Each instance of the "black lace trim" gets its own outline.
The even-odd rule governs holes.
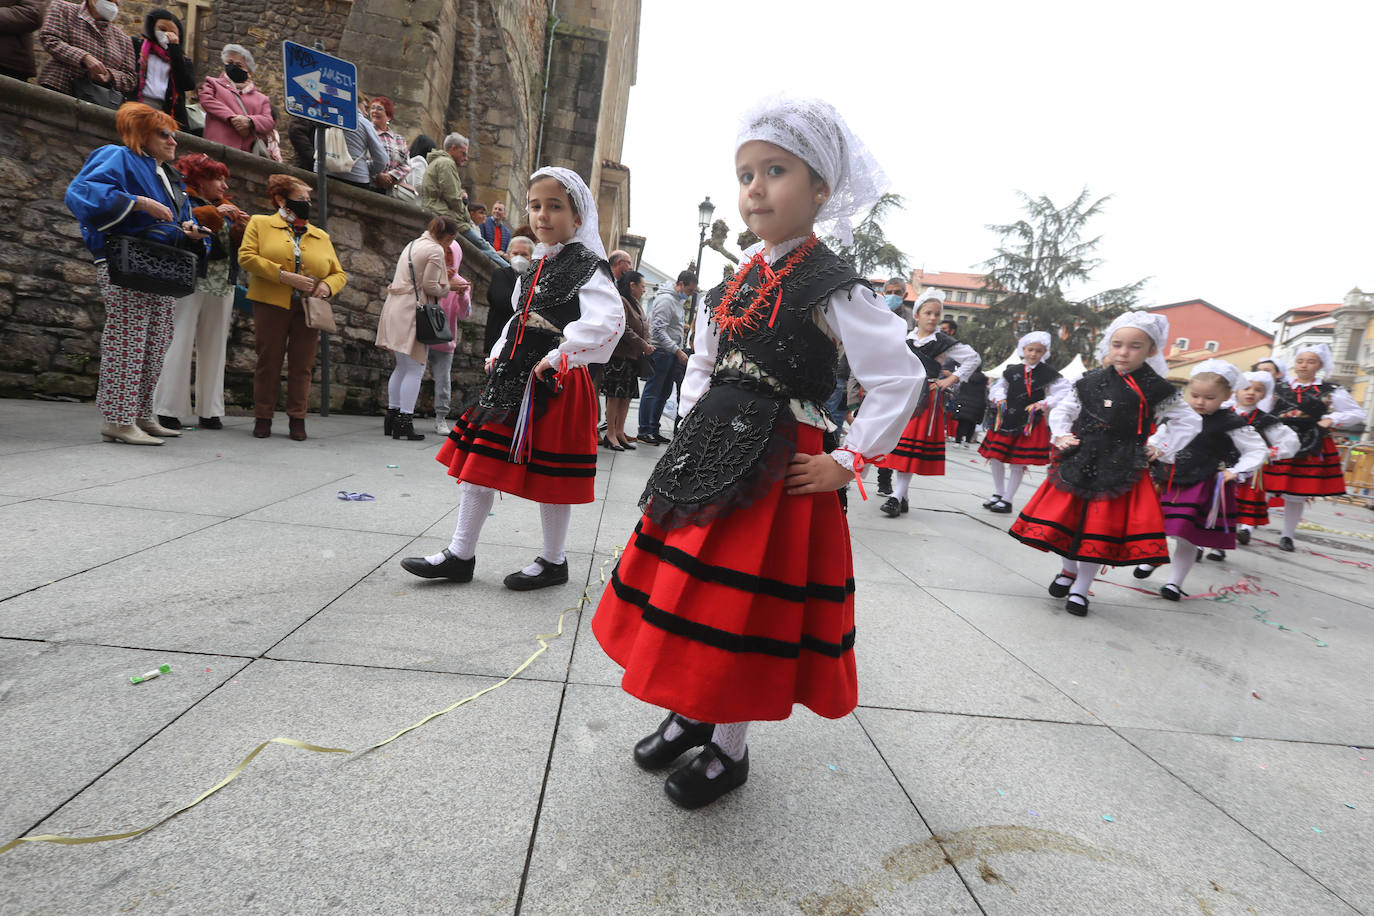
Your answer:
[[[1104,436],[1080,440],[1079,444],[1059,453],[1047,472],[1047,476],[1058,489],[1087,500],[1111,499],[1131,491],[1150,466],[1143,440],[1128,439],[1122,440]]]

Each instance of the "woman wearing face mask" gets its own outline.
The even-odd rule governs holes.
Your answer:
[[[119,12],[119,3],[114,0],[89,0],[83,3],[52,0],[39,31],[40,42],[50,56],[39,74],[39,85],[67,95],[74,95],[73,83],[80,78],[127,94],[136,87],[135,62],[131,40],[114,22]]]
[[[174,116],[180,130],[187,130],[186,93],[195,90],[192,62],[184,55],[180,42],[181,22],[168,10],[159,8],[150,11],[144,18],[143,33],[132,41],[137,66],[138,80],[135,89],[127,95],[130,101],[138,101]]]
[[[308,222],[311,212],[311,189],[302,181],[290,175],[274,174],[268,179],[267,192],[275,212],[250,218],[239,251],[239,266],[251,275],[248,297],[254,304],[253,315],[257,357],[254,388],[254,437],[268,438],[279,393],[283,357],[287,362],[287,386],[286,405],[291,440],[306,440],[305,420],[310,384],[320,333],[306,325],[302,296],[330,298],[343,288],[347,279],[327,233]]]
[[[269,98],[259,91],[253,83],[255,64],[252,54],[239,44],[226,44],[221,53],[224,70],[223,76],[207,78],[197,95],[207,117],[203,139],[243,151],[251,151],[260,139],[265,145],[276,127]]]

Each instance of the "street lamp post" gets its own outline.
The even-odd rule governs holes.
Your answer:
[[[700,293],[700,289],[703,279],[703,275],[701,259],[704,251],[706,234],[712,223],[712,218],[715,207],[707,195],[698,207],[698,218],[700,234],[698,250],[695,261],[697,277],[697,290],[693,296],[691,312],[686,323],[689,337],[686,343],[690,346]]]

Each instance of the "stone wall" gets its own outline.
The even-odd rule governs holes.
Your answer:
[[[115,140],[114,113],[0,76],[0,290],[0,396],[95,396],[104,313],[89,252],[82,246],[78,224],[62,202],[67,184],[93,148]],[[398,254],[423,228],[428,219],[417,207],[333,181],[329,186],[329,230],[350,281],[335,302],[342,322],[339,334],[331,336],[331,409],[366,414],[380,410],[393,357],[373,345],[377,320]],[[490,263],[466,245],[462,273],[474,283],[474,312],[454,360],[455,404],[474,392],[481,379],[481,340]],[[314,176],[180,134],[180,153],[205,152],[230,166],[233,197],[248,212],[265,212],[265,179],[275,171],[290,171],[314,185]],[[233,408],[250,409],[254,347],[252,321],[236,314],[229,342],[225,400]],[[319,404],[320,371],[317,366],[311,406]],[[428,382],[422,392],[422,406],[431,403]]]

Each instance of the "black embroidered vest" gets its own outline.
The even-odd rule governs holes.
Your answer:
[[[936,331],[935,335],[929,340],[918,346],[911,338],[907,338],[907,345],[921,361],[925,369],[928,380],[935,381],[940,378],[942,370],[942,355],[959,343],[957,339],[942,331]]]
[[[1262,435],[1268,430],[1283,424],[1278,418],[1269,413],[1256,408],[1248,414],[1237,414],[1248,425],[1252,426]]]
[[[1172,468],[1162,462],[1153,467],[1153,478],[1179,488],[1199,483],[1215,475],[1218,470],[1234,465],[1240,454],[1229,434],[1233,430],[1246,427],[1246,420],[1229,410],[1219,410],[1202,418],[1202,430],[1187,446],[1176,454]]]
[[[1051,476],[1059,488],[1090,499],[1110,498],[1129,491],[1148,467],[1145,444],[1151,433],[1155,408],[1178,395],[1175,388],[1145,364],[1130,375],[1144,394],[1145,410],[1140,412],[1141,399],[1113,367],[1090,370],[1074,385],[1082,409],[1071,429],[1080,442],[1058,454]]]
[[[1323,440],[1327,435],[1327,429],[1316,424],[1330,411],[1334,385],[1324,382],[1294,390],[1289,382],[1285,381],[1277,385],[1272,413],[1293,430],[1298,437],[1300,447],[1295,457],[1307,457],[1321,450]]]
[[[609,265],[580,243],[567,244],[556,256],[532,264],[520,277],[521,298],[503,344],[479,398],[478,405],[487,411],[511,411],[519,407],[530,372],[543,356],[556,347],[562,339],[562,329],[580,317],[579,291],[599,268],[609,272]],[[530,303],[528,319],[521,334],[521,322],[525,301],[537,272],[538,278]],[[535,392],[543,398],[550,390],[547,385],[536,385]]]
[[[1005,369],[1003,376],[1007,392],[1002,423],[1003,429],[1019,429],[1024,427],[1029,419],[1027,409],[1030,405],[1044,400],[1049,385],[1060,378],[1060,373],[1043,363],[1034,366],[1030,374],[1030,391],[1028,395],[1025,378],[1026,370],[1024,364],[1010,366]]]
[[[838,347],[813,319],[810,312],[836,292],[867,284],[851,266],[819,243],[783,280],[781,303],[773,317],[774,292],[753,327],[719,332],[716,366],[709,387],[685,418],[648,480],[640,505],[657,525],[668,528],[708,523],[762,497],[783,474],[795,450],[795,421],[788,402],[793,399],[822,405],[834,390]],[[758,267],[750,267],[729,310],[742,315],[765,282]],[[726,283],[707,293],[698,320],[711,320],[724,297]]]

